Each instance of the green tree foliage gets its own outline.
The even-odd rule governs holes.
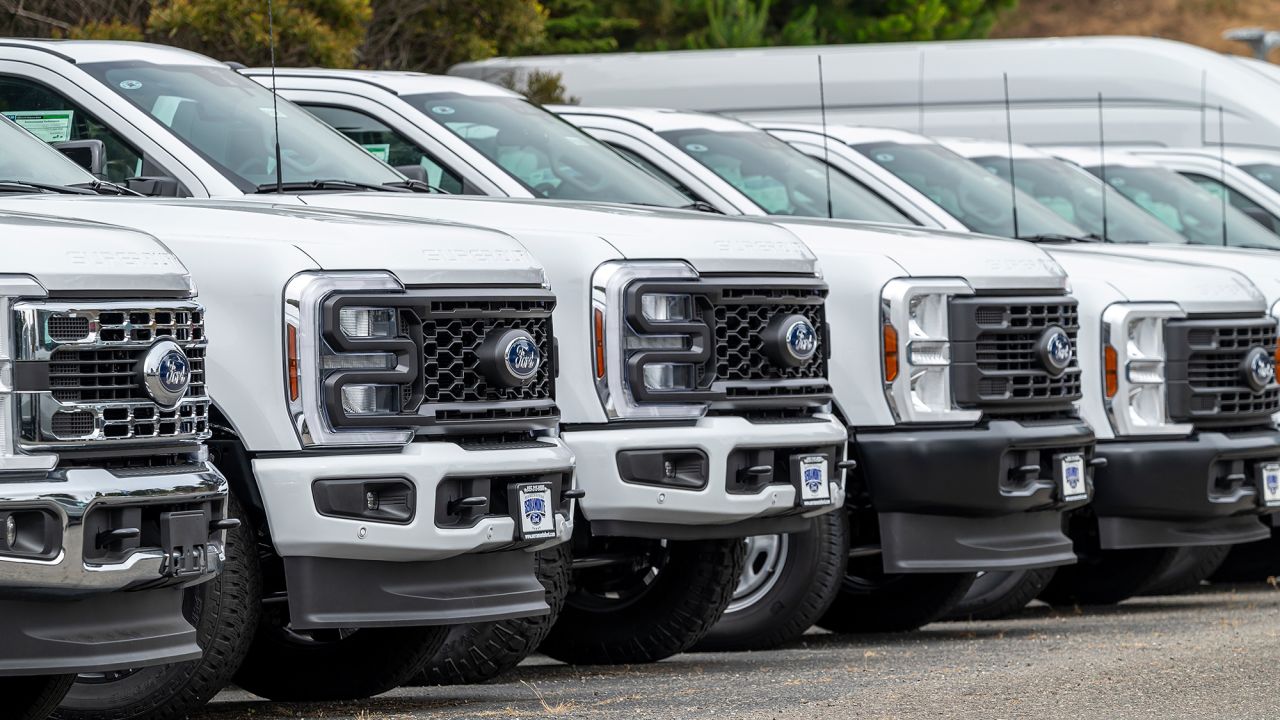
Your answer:
[[[544,36],[548,13],[536,0],[376,0],[373,5],[373,19],[360,55],[361,63],[372,68],[439,72],[458,62],[516,53],[522,48],[536,45]]]
[[[216,57],[254,65],[266,64],[270,58],[270,41],[267,5],[259,0],[174,0],[153,5],[147,23],[147,37]],[[365,38],[365,29],[372,16],[371,0],[275,0],[273,4],[277,62],[285,66],[314,65],[345,67],[356,63],[358,49]],[[236,18],[238,22],[228,22],[228,18]]]

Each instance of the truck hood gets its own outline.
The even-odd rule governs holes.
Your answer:
[[[1049,255],[1032,243],[970,233],[838,220],[775,218],[771,221],[796,234],[822,257],[826,247],[846,255],[860,252],[888,257],[912,277],[963,277],[977,290],[1061,290],[1066,286],[1067,274]]]
[[[51,217],[24,212],[20,210],[0,209],[0,234],[11,239],[15,245],[0,273],[32,276],[51,294],[70,291],[83,292],[152,292],[190,297],[195,292],[189,273],[176,256],[155,238],[144,233],[97,223]],[[29,211],[38,212],[38,205],[28,204]]]
[[[496,228],[520,238],[522,232],[565,231],[567,251],[572,242],[583,242],[587,235],[603,239],[625,258],[686,260],[702,273],[765,273],[814,274],[818,265],[815,257],[795,236],[774,224],[745,221],[705,213],[597,203],[461,197],[391,193],[345,193],[296,196],[301,202],[319,207],[333,207],[474,224]]]
[[[520,243],[511,237],[493,230],[450,223],[429,223],[401,217],[258,202],[218,200],[177,200],[114,198],[61,199],[57,196],[28,196],[0,202],[0,208],[17,208],[108,223],[143,230],[163,240],[213,242],[232,237],[257,243],[278,243],[293,246],[324,270],[390,270],[406,284],[475,284],[540,285],[545,281],[541,267]]]
[[[1155,245],[1109,244],[1097,248],[1097,251],[1118,255],[1146,258],[1156,258],[1171,261],[1213,266],[1233,270],[1245,276],[1264,296],[1269,306],[1280,300],[1280,253],[1268,250],[1190,245]]]
[[[1141,257],[1131,253],[1122,254],[1112,251],[1113,246],[1055,247],[1048,251],[1067,271],[1073,279],[1105,282],[1132,302],[1176,302],[1187,312],[1193,314],[1262,313],[1267,311],[1267,305],[1261,292],[1242,274],[1225,268],[1164,260],[1157,257]]]

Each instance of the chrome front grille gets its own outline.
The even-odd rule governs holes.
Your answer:
[[[1073,402],[1082,396],[1081,372],[1076,354],[1079,317],[1076,300],[1064,296],[1018,297],[974,296],[952,299],[950,314],[953,392],[958,405],[1000,415],[1037,414],[1070,409]],[[1043,356],[1041,343],[1046,333],[1057,326],[1069,337],[1073,355],[1071,363],[1065,371],[1057,374],[1051,371]]]
[[[208,416],[210,403],[205,384],[205,341],[203,309],[195,303],[184,301],[84,302],[25,302],[14,304],[15,350],[15,388],[20,394],[21,444],[30,447],[97,446],[102,443],[148,443],[203,440],[209,436]],[[185,393],[172,408],[153,400],[143,381],[141,364],[154,344],[170,340],[184,351],[190,379]]]
[[[1201,318],[1169,321],[1166,327],[1166,380],[1168,384],[1170,418],[1205,426],[1247,426],[1266,423],[1272,414],[1280,411],[1280,386],[1273,382],[1257,391],[1248,383],[1245,365],[1246,357],[1256,348],[1271,358],[1275,357],[1277,338],[1276,322],[1272,318],[1259,316],[1250,318]]]

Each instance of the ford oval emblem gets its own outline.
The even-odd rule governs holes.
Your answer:
[[[1073,357],[1073,350],[1071,338],[1063,328],[1056,326],[1051,326],[1042,333],[1038,344],[1040,359],[1045,369],[1050,375],[1057,376],[1062,374],[1070,367]]]
[[[527,379],[532,377],[538,370],[541,364],[541,352],[531,337],[526,334],[521,334],[513,339],[507,344],[504,355],[505,363],[511,374],[520,379]]]
[[[1259,393],[1263,391],[1275,381],[1276,373],[1275,361],[1273,355],[1260,347],[1253,347],[1246,355],[1242,365],[1243,374],[1248,385],[1254,392]]]
[[[812,358],[817,351],[817,336],[814,327],[808,320],[798,319],[788,326],[785,335],[786,351],[797,360],[803,362]]]
[[[166,340],[157,343],[151,347],[143,358],[141,370],[144,388],[149,396],[162,408],[170,409],[176,407],[188,391],[191,381],[191,368],[189,360],[182,348],[177,343]]]

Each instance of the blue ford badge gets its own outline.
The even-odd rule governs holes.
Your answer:
[[[507,368],[516,378],[526,379],[532,377],[537,371],[541,364],[541,354],[537,346],[528,335],[520,335],[511,340],[507,345],[504,356]]]
[[[811,359],[817,350],[817,338],[815,328],[806,319],[798,319],[788,326],[785,336],[787,351],[796,359],[802,362]]]
[[[523,500],[523,512],[525,517],[532,526],[540,526],[545,519],[547,509],[544,497],[530,497]]]
[[[1261,347],[1254,347],[1246,354],[1242,368],[1247,384],[1256,392],[1261,392],[1274,382],[1276,375],[1276,369],[1274,357]]]
[[[1048,373],[1055,376],[1061,375],[1069,368],[1073,357],[1073,350],[1070,337],[1063,328],[1056,326],[1049,326],[1041,335],[1038,346],[1041,362]]]
[[[191,370],[189,360],[180,346],[173,342],[166,340],[157,343],[151,347],[143,359],[141,370],[144,388],[149,396],[163,408],[170,409],[177,406],[189,388],[191,380]]]

